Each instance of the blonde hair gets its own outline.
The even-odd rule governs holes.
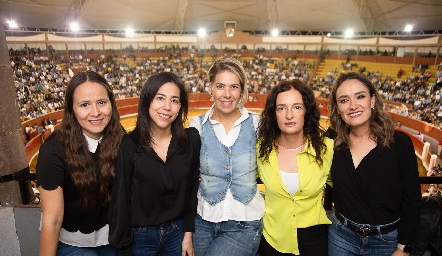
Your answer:
[[[208,70],[208,78],[211,84],[213,83],[217,74],[226,71],[232,72],[234,74],[238,77],[240,81],[241,93],[242,96],[239,104],[242,105],[248,100],[248,96],[247,85],[248,81],[247,78],[246,73],[240,61],[230,57],[223,57],[225,58],[220,58],[216,60]]]

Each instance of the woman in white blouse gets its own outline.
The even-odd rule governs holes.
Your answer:
[[[223,58],[215,61],[208,72],[210,93],[215,103],[208,112],[190,120],[189,126],[194,127],[200,132],[201,140],[200,165],[201,181],[198,193],[198,204],[193,241],[196,256],[209,256],[213,255],[222,256],[239,256],[256,255],[262,233],[262,218],[264,214],[264,201],[256,185],[256,131],[259,121],[259,115],[251,112],[244,108],[243,105],[247,99],[246,74],[240,62],[232,58]]]

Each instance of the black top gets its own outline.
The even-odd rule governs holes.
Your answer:
[[[135,144],[130,134],[124,136],[122,141],[117,159],[116,172],[116,178],[113,188],[109,215],[110,221],[109,242],[117,248],[120,255],[130,255],[131,245],[133,238],[132,227],[155,226],[180,218],[184,218],[184,232],[194,232],[194,221],[196,214],[199,171],[199,155],[201,144],[198,131],[194,128],[186,128],[189,141],[186,152],[180,155],[177,151],[177,141],[175,136],[172,137],[165,162],[152,150],[148,152]]]
[[[379,225],[391,223],[400,218],[400,223],[398,229],[398,243],[409,245],[415,241],[415,237],[419,223],[420,205],[421,196],[417,160],[411,140],[404,132],[394,131],[394,143],[390,144],[390,148],[383,148],[379,144],[364,157],[357,168],[355,169],[349,148],[335,150],[331,170],[333,183],[334,205],[336,210],[349,219],[357,223],[364,224]]]
[[[79,206],[79,193],[74,183],[72,175],[67,166],[65,150],[62,145],[58,141],[56,137],[57,130],[48,137],[40,148],[38,160],[36,168],[37,172],[37,185],[46,190],[54,190],[59,187],[63,188],[64,208],[64,214],[62,226],[66,231],[73,232],[79,231],[86,234],[91,233],[105,226],[108,222],[108,209],[101,206],[101,204],[93,204],[92,208],[85,212],[80,211]],[[99,145],[96,152],[91,154],[97,166],[98,166]],[[98,186],[100,185],[98,180]]]

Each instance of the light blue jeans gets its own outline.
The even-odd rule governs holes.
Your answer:
[[[105,245],[97,247],[78,247],[66,244],[59,241],[58,244],[56,255],[59,256],[112,256],[117,255],[116,251],[113,247],[109,245]]]
[[[237,221],[231,220],[218,223],[214,223],[204,220],[197,214],[195,221],[195,231],[193,235],[193,241],[195,256],[255,256],[260,242],[263,228],[262,220],[250,221]]]
[[[396,249],[398,240],[397,239],[397,229],[385,234],[380,234],[369,237],[360,237],[353,231],[347,228],[347,224],[340,222],[336,217],[334,212],[328,216],[332,223],[329,227],[328,236],[328,256],[351,256],[356,255],[379,256],[391,256]]]
[[[132,228],[134,236],[132,247],[132,254],[135,256],[139,255],[148,256],[182,256],[182,243],[184,236],[184,219],[173,221],[157,226],[153,226]]]

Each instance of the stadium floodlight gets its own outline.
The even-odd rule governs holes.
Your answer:
[[[134,35],[134,31],[133,28],[129,27],[126,29],[126,37],[132,37]]]
[[[406,25],[404,31],[407,32],[411,32],[413,28],[412,25]]]
[[[10,29],[13,29],[18,27],[17,23],[13,20],[9,20],[8,23]]]
[[[349,29],[345,31],[345,38],[349,38],[353,36],[353,30],[351,29]]]
[[[277,29],[273,29],[271,33],[273,37],[274,36],[275,37],[279,35],[279,30]]]
[[[80,30],[79,24],[76,22],[72,22],[70,25],[70,27],[71,31],[76,32]]]
[[[198,31],[198,36],[200,37],[204,37],[208,34],[207,33],[206,29],[202,28],[201,27]]]

